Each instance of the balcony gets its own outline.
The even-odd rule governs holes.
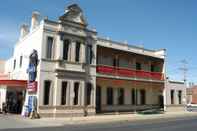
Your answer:
[[[115,67],[111,66],[99,65],[97,67],[97,73],[109,75],[119,76],[126,77],[138,78],[145,79],[155,80],[159,80],[163,81],[164,79],[163,73],[155,72],[151,72],[139,70],[135,70],[123,68]]]

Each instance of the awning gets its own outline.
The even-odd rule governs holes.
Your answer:
[[[25,80],[0,80],[0,85],[5,85],[11,87],[15,87],[26,88],[27,86],[27,81]]]

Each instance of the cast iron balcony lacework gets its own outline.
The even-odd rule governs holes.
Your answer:
[[[163,73],[157,72],[151,72],[140,70],[135,70],[124,68],[110,66],[102,65],[98,65],[97,68],[97,73],[111,75],[113,75],[125,77],[140,78],[144,79],[159,80],[163,81],[164,80]]]

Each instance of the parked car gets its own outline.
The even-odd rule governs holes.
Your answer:
[[[191,104],[187,104],[187,111],[193,112],[191,111],[197,111],[197,103],[189,103]]]

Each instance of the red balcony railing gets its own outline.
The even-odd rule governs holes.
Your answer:
[[[97,67],[97,72],[103,74],[113,75],[120,76],[130,77],[139,78],[147,79],[158,80],[164,80],[163,74],[158,72],[150,72],[139,70],[135,70],[123,68],[121,68],[110,66],[100,65],[98,66]]]

